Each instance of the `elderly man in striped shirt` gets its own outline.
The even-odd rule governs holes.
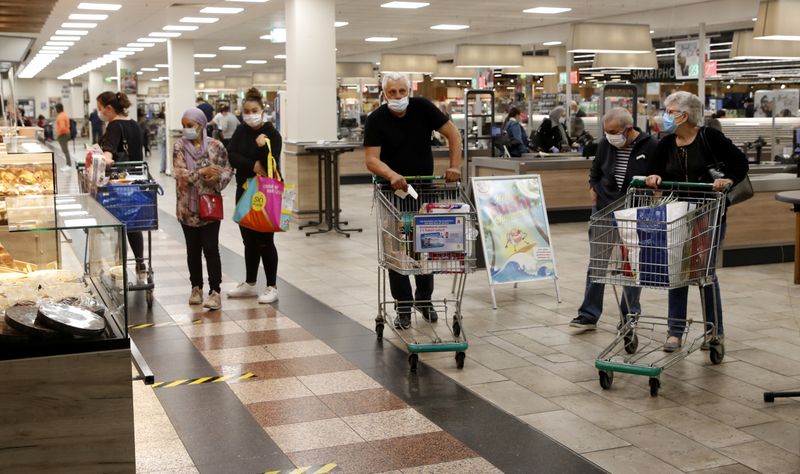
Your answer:
[[[590,171],[589,180],[593,214],[601,210],[625,194],[633,176],[647,176],[653,168],[657,139],[635,127],[631,113],[626,108],[612,108],[603,118],[603,126],[604,136],[598,144],[597,152]],[[583,302],[578,311],[578,315],[570,323],[571,327],[587,330],[594,330],[603,310],[604,284],[590,282],[587,271],[586,289]],[[619,309],[623,315],[641,312],[639,301],[641,288],[625,287]],[[601,256],[601,260],[608,259]]]

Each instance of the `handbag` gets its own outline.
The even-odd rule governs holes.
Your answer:
[[[288,230],[295,195],[294,186],[285,186],[278,170],[276,161],[271,152],[271,146],[268,146],[269,150],[267,176],[254,176],[245,183],[245,191],[237,203],[234,216],[234,221],[243,227],[260,232],[284,232]]]
[[[746,201],[754,196],[754,191],[748,173],[748,175],[745,175],[744,179],[735,185],[727,192],[726,197],[729,206],[731,206]],[[704,148],[710,153],[718,170],[722,170],[720,163],[717,159],[713,151],[709,145],[705,137],[705,126],[700,131],[701,140],[703,141]]]
[[[198,212],[201,219],[209,221],[219,221],[223,219],[224,215],[224,211],[222,197],[220,194],[203,194],[198,197]]]

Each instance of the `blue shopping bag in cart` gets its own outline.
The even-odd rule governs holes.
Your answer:
[[[111,183],[98,189],[96,199],[100,204],[126,226],[126,231],[138,231],[153,230],[158,228],[157,202],[157,194],[160,187],[156,184],[147,184]]]

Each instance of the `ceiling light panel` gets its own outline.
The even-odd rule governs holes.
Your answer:
[[[96,23],[74,22],[66,22],[61,24],[61,28],[87,28],[89,29],[94,28],[98,25]]]
[[[244,46],[220,46],[218,49],[221,51],[242,51],[246,49],[246,47]]]
[[[369,37],[364,39],[366,40],[364,41],[371,42],[393,42],[398,40],[398,38],[394,37]]]
[[[167,25],[162,28],[162,30],[167,31],[194,31],[198,29],[200,27],[193,25]]]
[[[45,44],[48,46],[73,46],[75,42],[67,41],[47,41]]]
[[[184,23],[189,23],[208,24],[217,22],[220,18],[212,17],[184,17],[179,20],[179,22]]]
[[[104,20],[108,18],[108,14],[85,14],[79,13],[81,14],[70,14],[68,18],[70,20],[81,20],[100,21]]]
[[[236,64],[225,64],[221,67],[228,69],[235,69],[242,68],[242,65]]]
[[[131,42],[133,43],[128,43],[127,46],[130,47],[147,48],[155,46],[155,43],[149,42]]]
[[[560,45],[563,43],[560,41],[550,41],[542,43],[545,46],[553,46]]]
[[[214,53],[196,53],[192,56],[194,56],[194,58],[214,58],[218,55]]]
[[[173,38],[181,36],[181,33],[175,32],[152,32],[147,36],[159,38]]]
[[[204,67],[203,72],[219,72],[222,70],[218,68],[205,68]]]
[[[209,14],[237,14],[245,10],[243,8],[231,7],[206,7],[202,9],[201,8],[200,13]]]
[[[451,24],[437,24],[439,25],[434,25],[429,28],[435,30],[455,31],[467,29],[469,28],[469,25]]]
[[[561,7],[548,7],[545,6],[541,7],[530,8],[522,11],[525,13],[538,14],[557,14],[571,11],[571,8]]]
[[[226,2],[239,3],[265,3],[269,1],[270,0],[225,0]]]
[[[349,22],[345,21],[335,21],[334,24],[334,26],[338,28],[341,27],[348,26],[349,24]]]
[[[56,30],[55,35],[73,35],[84,36],[88,34],[88,30],[66,29],[58,29],[60,30]]]
[[[429,6],[431,3],[423,2],[417,2],[395,1],[385,3],[380,6],[384,8],[405,9],[417,9]]]
[[[165,38],[148,37],[144,37],[142,38],[138,38],[137,40],[138,42],[149,43],[162,43],[167,41],[167,39]]]
[[[265,64],[269,61],[265,60],[247,60],[246,63],[249,64]]]
[[[286,59],[287,56],[284,54],[279,54],[274,56],[275,59]]]
[[[154,68],[147,67],[141,68],[142,71],[153,72],[158,71],[158,68],[152,67]]]
[[[50,37],[51,42],[52,41],[78,41],[82,38],[79,36],[71,36],[55,35]]]
[[[83,10],[113,11],[121,9],[122,5],[118,4],[98,3],[89,3],[81,2],[77,8]]]

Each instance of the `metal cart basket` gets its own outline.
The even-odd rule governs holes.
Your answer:
[[[626,195],[591,217],[589,279],[593,282],[613,285],[617,296],[616,286],[648,288],[667,290],[693,285],[702,287],[716,284],[715,261],[725,197],[725,192],[712,192],[710,184],[663,182],[659,190],[645,189],[641,180],[634,180]],[[602,388],[607,389],[612,385],[614,372],[649,376],[651,396],[656,396],[660,387],[660,374],[708,342],[712,364],[720,364],[724,356],[724,347],[717,333],[717,301],[706,301],[701,290],[701,315],[699,321],[691,319],[675,321],[673,325],[681,330],[681,347],[673,353],[662,352],[664,331],[668,324],[668,317],[622,313],[615,339],[598,356],[595,362]],[[715,321],[703,321],[707,304],[714,305]]]
[[[458,369],[463,368],[468,343],[463,328],[461,306],[467,274],[476,269],[475,246],[478,233],[476,214],[460,183],[445,183],[442,179],[431,177],[406,178],[418,194],[417,199],[409,195],[404,199],[397,196],[389,184],[384,181],[375,182],[374,205],[377,211],[379,277],[378,286],[378,315],[376,319],[376,332],[379,340],[383,337],[384,325],[388,323],[408,348],[411,372],[416,372],[419,352],[454,352]],[[396,301],[387,294],[387,281],[389,270],[404,275],[455,274],[453,301],[447,299],[424,301]],[[412,314],[411,328],[399,329],[389,322],[388,313],[401,308]],[[446,334],[438,325],[418,316],[421,307],[432,307],[446,323]]]
[[[111,182],[104,185],[96,185],[88,175],[84,166],[78,164],[78,180],[81,192],[90,194],[126,227],[126,232],[133,232],[142,231],[147,233],[147,270],[145,279],[136,282],[128,281],[128,291],[144,291],[148,308],[152,307],[153,302],[154,276],[152,268],[152,238],[151,231],[158,230],[158,207],[157,203],[158,195],[163,195],[163,188],[152,178],[147,162],[118,162],[110,171],[106,169],[107,173],[118,174],[123,173],[128,178],[119,182]]]

